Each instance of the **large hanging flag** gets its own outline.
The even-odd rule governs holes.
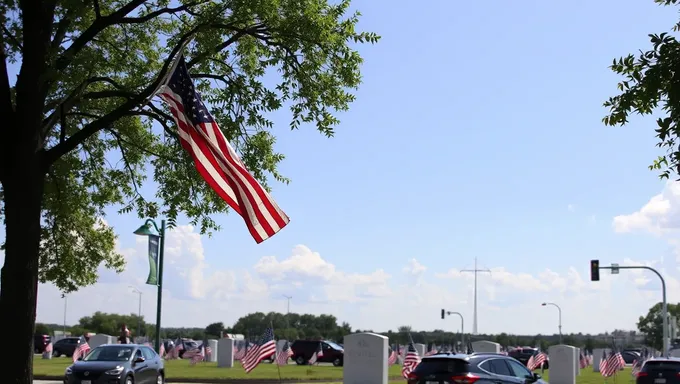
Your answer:
[[[184,59],[181,55],[177,60],[165,83],[158,89],[158,94],[168,105],[178,127],[180,142],[184,149],[190,154],[199,173],[214,191],[235,211],[242,216],[253,238],[259,243],[274,235],[289,223],[289,218],[278,206],[269,194],[249,172],[240,158],[229,143],[205,105],[196,89],[190,76]]]

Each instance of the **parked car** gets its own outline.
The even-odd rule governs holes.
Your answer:
[[[35,334],[34,337],[34,352],[37,354],[42,354],[47,346],[51,341],[51,336],[49,335]]]
[[[631,351],[622,351],[621,354],[624,360],[625,364],[632,364],[641,357],[639,353]]]
[[[344,361],[344,349],[339,345],[331,341],[325,340],[296,340],[290,345],[293,352],[292,359],[299,365],[303,365],[307,364],[309,360],[318,349],[321,342],[321,344],[323,355],[317,360],[320,362],[328,362],[333,363],[334,366],[342,366]]]
[[[522,363],[511,357],[499,354],[474,353],[470,355],[448,353],[444,353],[422,358],[420,364],[408,375],[407,384],[424,384],[432,382],[439,383],[444,382],[472,384],[516,384],[520,383],[547,384],[540,376],[529,371]]]
[[[99,346],[93,349],[88,355],[66,368],[64,380],[64,384],[95,384],[99,383],[114,384],[163,384],[165,379],[164,362],[157,353],[150,347],[132,344],[109,344]]]
[[[680,384],[680,360],[673,358],[653,358],[645,362],[641,368],[640,372],[636,376],[636,384]]]
[[[536,348],[528,348],[525,347],[521,348],[517,348],[509,352],[507,355],[517,360],[526,366],[528,362],[531,357],[537,355],[540,351]],[[549,369],[549,359],[546,359],[543,367],[546,369]]]
[[[80,337],[67,337],[59,340],[53,344],[53,353],[52,351],[53,356],[58,357],[63,355],[71,357],[76,349],[80,343]]]

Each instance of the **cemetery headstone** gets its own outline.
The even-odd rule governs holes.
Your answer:
[[[415,343],[414,346],[416,350],[420,357],[423,357],[426,351],[426,345],[424,344],[419,343]]]
[[[343,384],[388,384],[388,338],[379,334],[371,333],[357,333],[344,336],[344,351]]]
[[[210,362],[217,362],[218,350],[218,340],[214,339],[209,339],[208,341],[208,345],[211,349],[211,353],[208,360]]]
[[[550,384],[575,384],[576,378],[574,366],[575,362],[575,352],[573,351],[577,348],[567,345],[556,345],[550,347],[548,351],[550,364]]]
[[[91,335],[89,342],[88,341],[89,346],[93,349],[101,345],[108,344],[115,344],[116,342],[116,338],[112,336],[104,334],[97,334],[92,336]]]
[[[232,368],[234,365],[234,340],[229,338],[222,338],[217,341],[217,366],[220,368]]]
[[[501,353],[501,345],[497,343],[490,341],[483,340],[479,341],[472,342],[472,347],[475,352],[492,353]]]
[[[574,367],[575,371],[574,371],[576,376],[580,375],[580,348],[574,348],[574,360],[575,362]]]
[[[609,353],[610,349],[605,349],[597,348],[593,350],[593,364],[592,362],[593,368],[593,372],[600,372],[600,365],[603,352],[603,351],[607,351],[607,353]]]
[[[50,350],[47,350],[47,347],[46,349],[43,353],[42,355],[42,359],[52,359],[52,350],[53,344],[51,343],[48,345]]]

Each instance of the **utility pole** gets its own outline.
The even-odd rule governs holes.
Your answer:
[[[290,301],[292,298],[292,296],[282,295],[283,297],[287,299],[287,314],[291,313],[290,312]]]
[[[67,306],[67,298],[66,294],[62,294],[62,298],[64,299],[64,307],[63,326],[63,336],[65,339],[66,335],[66,324]]]
[[[137,336],[138,338],[142,336],[142,321],[141,317],[142,303],[142,296],[143,292],[133,286],[129,286],[132,290],[132,292],[137,294],[139,295],[138,312]]]
[[[477,297],[478,286],[477,284],[478,280],[477,277],[478,273],[482,272],[486,272],[491,273],[490,269],[479,269],[477,265],[477,257],[475,257],[474,269],[470,270],[461,270],[461,272],[465,272],[474,273],[474,302],[473,321],[473,325],[472,334],[477,336],[478,332],[478,326]]]

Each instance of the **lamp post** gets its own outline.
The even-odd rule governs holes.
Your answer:
[[[157,294],[156,332],[155,337],[155,348],[157,352],[160,351],[161,316],[162,308],[163,267],[164,251],[166,225],[165,219],[161,221],[160,229],[154,221],[148,218],[145,223],[133,233],[140,236],[156,236],[160,237],[160,241],[158,263]]]
[[[62,298],[64,299],[64,307],[63,326],[63,337],[66,337],[66,324],[67,306],[67,298],[66,294],[62,294]]]
[[[138,294],[139,296],[138,315],[138,319],[137,336],[140,337],[142,336],[142,329],[141,331],[142,325],[141,313],[142,307],[142,291],[133,286],[129,286],[132,290],[132,292]]]
[[[442,310],[442,314],[446,313],[446,315],[457,315],[460,317],[461,321],[461,342],[462,348],[465,348],[464,329],[464,319],[462,314],[458,312],[448,311],[444,312],[443,308]]]
[[[559,343],[562,344],[562,312],[560,306],[554,303],[545,302],[541,304],[543,305],[541,306],[546,306],[550,305],[556,307],[558,310],[559,319],[558,317],[559,340]]]

